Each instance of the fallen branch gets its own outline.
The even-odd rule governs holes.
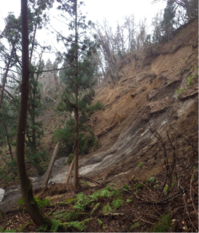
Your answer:
[[[74,163],[74,159],[73,159],[70,165],[68,174],[66,179],[64,183],[65,184],[67,185],[71,174]]]
[[[99,133],[94,136],[100,137],[101,136],[112,129],[113,129],[116,124],[115,123],[113,124],[105,129],[106,130],[103,130]]]
[[[191,224],[197,233],[197,230],[195,226],[190,217],[190,216],[187,206],[186,199],[186,195],[184,192],[183,197],[184,198],[182,198],[184,202],[185,206],[185,210],[187,211],[185,211],[188,217]]]
[[[58,142],[55,147],[53,154],[51,158],[51,160],[49,164],[48,169],[45,176],[43,181],[41,185],[41,187],[47,187],[48,181],[53,167],[55,160],[56,157],[59,149],[59,142]]]
[[[103,187],[105,186],[96,181],[92,179],[87,177],[79,176],[80,179],[88,181],[92,183],[96,183],[98,186]]]

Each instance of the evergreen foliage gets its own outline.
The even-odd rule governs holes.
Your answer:
[[[104,106],[98,102],[94,105],[92,103],[94,92],[93,88],[96,83],[95,75],[97,70],[97,64],[92,61],[92,56],[96,53],[98,45],[94,40],[90,40],[88,34],[88,29],[93,25],[90,21],[86,22],[86,17],[81,14],[80,7],[83,2],[77,3],[73,0],[67,0],[63,1],[58,1],[60,4],[58,8],[60,10],[68,13],[71,18],[69,25],[69,29],[72,33],[67,37],[57,32],[57,38],[58,42],[62,41],[67,52],[57,52],[57,60],[65,67],[69,67],[60,72],[60,78],[64,84],[64,90],[60,101],[57,107],[57,111],[71,113],[72,115],[65,123],[63,128],[56,131],[53,137],[58,141],[65,145],[66,153],[73,153],[73,149],[77,139],[77,131],[78,133],[79,154],[84,154],[88,153],[90,147],[97,146],[97,140],[92,131],[85,124],[88,120],[91,114],[100,109],[104,109]],[[76,6],[78,9],[78,27],[80,32],[77,32],[76,28],[77,26],[74,19],[77,18],[77,13],[75,12]],[[97,39],[95,35],[93,39]],[[66,6],[68,7],[66,11]]]
[[[174,2],[172,0],[168,0],[167,3],[167,5],[165,9],[164,10],[163,21],[161,23],[163,35],[166,40],[170,40],[172,36],[172,34],[175,28],[175,12],[176,14],[175,9]]]

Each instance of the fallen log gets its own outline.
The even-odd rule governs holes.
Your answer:
[[[97,137],[100,137],[101,136],[112,129],[113,129],[116,124],[115,123],[113,124],[105,129],[106,130],[103,130],[99,133],[94,135]]]
[[[46,174],[43,181],[41,185],[41,187],[47,187],[49,178],[52,171],[52,170],[55,160],[56,157],[59,149],[59,142],[58,142],[55,147],[54,151],[49,164]]]

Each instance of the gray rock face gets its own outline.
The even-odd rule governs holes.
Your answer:
[[[11,187],[14,189],[10,189],[5,192],[5,196],[3,200],[4,201],[0,203],[0,210],[4,213],[14,211],[19,209],[20,207],[18,203],[18,202],[21,197],[21,193],[19,189],[19,186],[14,186],[16,187]]]
[[[67,161],[68,157],[64,157],[57,159],[54,164],[52,171],[52,175],[57,174],[55,173],[59,172],[60,169],[65,166]]]
[[[19,185],[17,186],[11,186],[5,193],[5,190],[4,189],[0,189],[0,211],[4,212],[3,213],[15,211],[19,209],[20,208],[20,204],[19,206],[18,202],[21,197],[20,187]],[[68,158],[64,157],[55,161],[55,165],[54,163],[52,174],[53,172],[53,177],[59,177],[58,180],[55,181],[55,183],[63,183],[66,177],[66,175],[65,173],[62,178],[61,174],[55,175],[59,172],[61,173],[61,168],[65,167],[64,166],[65,160]],[[43,176],[39,177],[30,177],[31,181],[32,179],[33,189],[39,188],[41,184],[45,174]],[[66,174],[68,170],[69,169],[66,169]]]
[[[5,191],[5,190],[1,188],[0,189],[0,201],[1,203],[4,197]]]

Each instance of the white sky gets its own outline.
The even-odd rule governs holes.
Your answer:
[[[154,0],[84,0],[85,4],[85,9],[88,14],[87,18],[90,19],[95,22],[96,20],[101,21],[105,18],[111,23],[115,23],[120,20],[125,16],[132,14],[134,15],[136,19],[144,19],[145,17],[150,20],[154,16],[157,11],[162,9],[164,8],[166,3],[161,1],[158,3],[154,4],[150,3]],[[21,0],[7,0],[3,2],[5,3],[1,3],[0,14],[1,21],[7,16],[8,12],[13,12],[17,15],[21,14],[20,13],[20,8]],[[0,22],[0,28],[2,28],[2,22]]]
[[[148,26],[151,25],[152,19],[157,12],[164,9],[166,3],[161,1],[155,4],[151,4],[152,0],[84,0],[85,6],[84,8],[87,13],[87,19],[95,22],[97,21],[102,24],[104,19],[107,19],[109,25],[114,26],[118,23],[116,22],[122,23],[125,16],[134,15],[136,22],[138,22],[146,17]],[[20,8],[21,0],[7,0],[1,3],[0,14],[0,30],[4,29],[4,19],[8,14],[8,12],[13,12],[17,17],[20,13]],[[54,40],[52,35],[46,31],[36,33],[38,36],[37,38],[41,41],[43,41],[48,44],[55,45],[56,41]],[[53,16],[56,16],[56,9],[52,9],[50,14],[52,22],[52,25],[56,25],[56,30],[58,26],[63,27],[60,22],[54,19]]]

